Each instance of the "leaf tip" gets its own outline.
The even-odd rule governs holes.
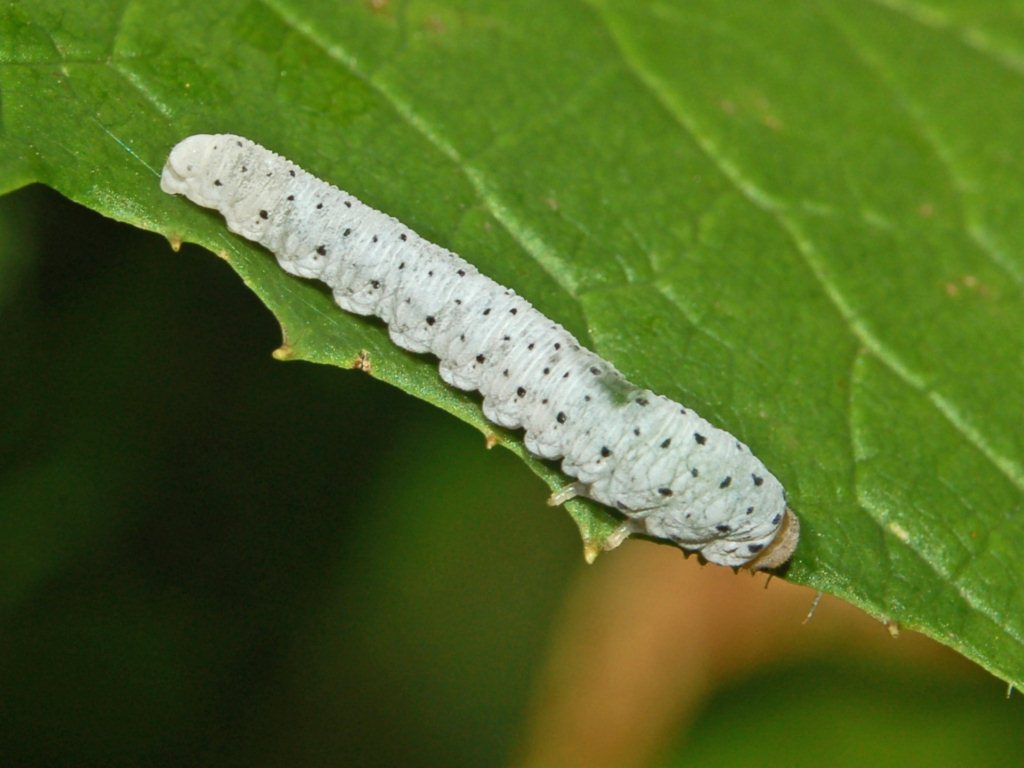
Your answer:
[[[294,359],[294,350],[286,340],[283,344],[272,352],[272,356],[275,360],[282,361],[288,361]]]
[[[351,364],[351,368],[372,375],[373,370],[370,353],[364,349],[360,351]]]

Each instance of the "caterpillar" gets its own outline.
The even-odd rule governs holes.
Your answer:
[[[560,460],[563,472],[576,480],[551,496],[553,505],[581,495],[613,508],[623,520],[604,546],[611,549],[633,533],[668,541],[715,564],[764,570],[779,567],[790,558],[799,538],[799,520],[788,507],[782,485],[743,443],[677,402],[630,383],[612,364],[581,345],[573,335],[508,288],[483,275],[465,260],[253,141],[235,135],[193,135],[173,147],[161,175],[161,189],[222,213],[230,230],[269,249],[286,272],[326,283],[342,310],[383,320],[394,343],[409,351],[435,355],[443,381],[455,388],[480,391],[485,418],[503,427],[524,430],[524,446],[541,459]]]

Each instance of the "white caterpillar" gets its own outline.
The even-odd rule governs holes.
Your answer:
[[[162,172],[161,189],[222,213],[230,230],[267,247],[289,274],[325,281],[341,309],[382,318],[400,348],[436,355],[443,380],[460,389],[481,391],[484,416],[505,428],[524,428],[527,450],[543,459],[562,459],[562,470],[578,480],[551,497],[556,504],[580,494],[614,508],[626,518],[607,546],[612,547],[634,532],[674,542],[685,550],[722,565],[769,569],[787,562],[797,543],[799,523],[787,506],[782,485],[741,442],[675,402],[629,383],[610,363],[580,345],[572,335],[511,290],[499,285],[452,252],[425,240],[393,218],[375,210],[248,139],[231,135],[194,135],[175,145]]]

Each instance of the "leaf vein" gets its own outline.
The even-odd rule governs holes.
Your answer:
[[[312,26],[283,4],[274,0],[260,0],[264,6],[277,15],[288,25],[384,98],[394,111],[462,172],[488,211],[505,230],[569,296],[575,296],[578,285],[576,279],[557,257],[555,252],[540,235],[514,214],[510,206],[503,202],[497,190],[483,171],[470,165],[456,148],[433,128],[411,105],[391,88],[365,71],[351,53],[336,43],[326,40],[315,31]]]
[[[987,459],[1019,489],[1024,490],[1024,467],[996,451],[947,399],[930,390],[922,376],[908,367],[868,326],[828,276],[817,249],[786,210],[785,206],[743,173],[741,168],[726,157],[711,137],[701,131],[698,126],[675,101],[659,78],[647,69],[623,39],[596,0],[583,0],[591,6],[615,43],[627,70],[691,139],[719,172],[750,203],[770,216],[788,238],[827,298],[847,324],[854,336],[902,381],[925,397],[965,439],[978,448]]]

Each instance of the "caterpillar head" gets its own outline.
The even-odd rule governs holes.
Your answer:
[[[758,556],[746,563],[744,567],[757,571],[762,570],[772,570],[785,564],[793,554],[799,539],[800,526],[798,518],[791,510],[787,508],[779,529],[773,541],[758,554]]]

